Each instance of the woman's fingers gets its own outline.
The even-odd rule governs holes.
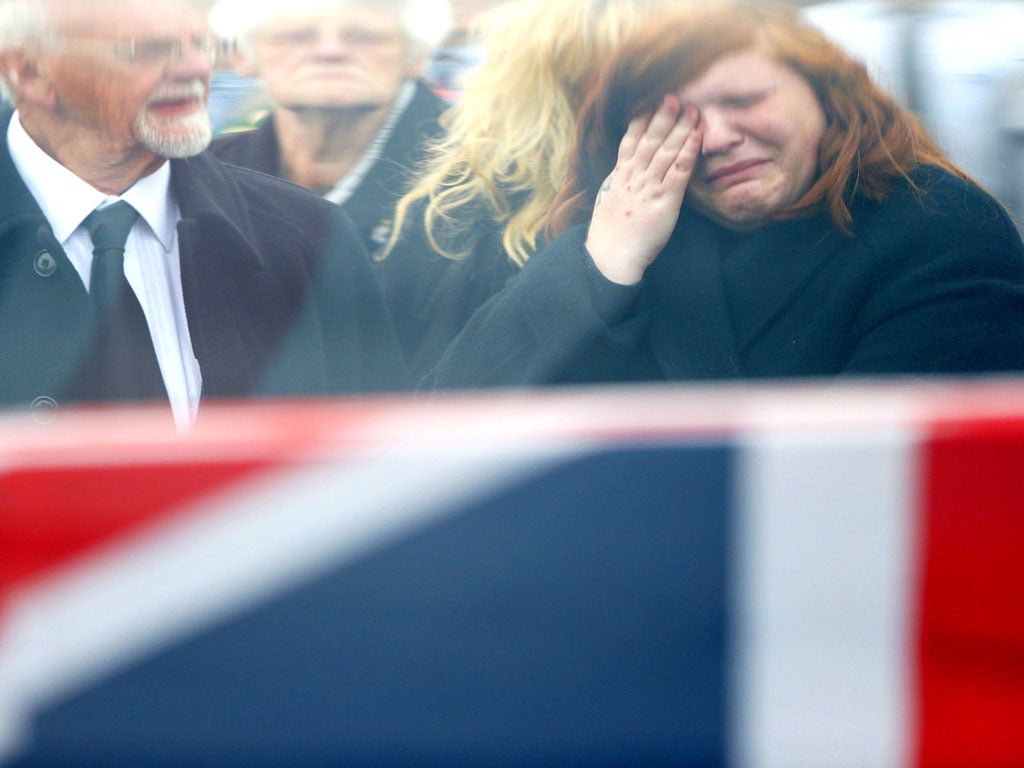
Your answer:
[[[678,124],[681,107],[680,99],[674,94],[669,94],[664,97],[660,106],[652,115],[644,133],[639,142],[635,157],[639,168],[649,168],[662,149],[666,140],[673,135],[673,130]]]
[[[700,135],[696,128],[699,118],[696,108],[688,104],[683,110],[661,142],[649,164],[649,169],[652,176],[659,181],[667,181],[670,173],[674,171],[677,173],[684,168],[691,172],[696,161],[700,146]]]
[[[683,106],[676,94],[667,94],[655,113],[639,116],[630,122],[626,133],[620,141],[618,163],[615,175],[624,175],[630,178],[649,177],[656,183],[661,183],[673,168],[695,162],[697,157],[693,152],[693,137],[699,118],[697,111],[692,105]]]
[[[679,115],[680,105],[678,97],[673,94],[664,96],[661,104],[654,113],[639,116],[631,121],[620,145],[619,160],[628,162],[640,172],[650,166],[651,160],[675,124]]]
[[[651,118],[651,114],[645,114],[637,117],[630,121],[627,127],[627,130],[620,142],[618,156],[618,163],[621,165],[631,162],[637,150],[638,145],[646,130]]]

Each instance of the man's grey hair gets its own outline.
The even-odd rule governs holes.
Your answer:
[[[427,56],[442,43],[452,24],[452,9],[450,0],[219,0],[210,11],[209,20],[214,32],[221,36],[235,40],[241,50],[251,53],[253,38],[266,23],[302,13],[362,6],[391,13],[398,21],[403,31],[412,58]]]
[[[0,0],[0,50],[8,50],[29,42],[42,42],[50,33],[50,26],[44,9],[45,3],[35,0]]]
[[[43,43],[52,33],[50,25],[42,3],[38,0],[0,0],[0,52],[17,48],[27,43]],[[16,77],[16,73],[3,71],[0,74],[0,98],[9,99],[13,97],[13,88],[16,84],[10,80]]]

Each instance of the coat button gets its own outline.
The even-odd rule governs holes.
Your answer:
[[[48,396],[38,396],[32,402],[30,408],[33,420],[41,424],[48,424],[55,421],[59,407],[56,400]]]
[[[57,261],[48,250],[43,250],[36,254],[34,261],[34,267],[37,274],[42,277],[49,277],[57,270]]]

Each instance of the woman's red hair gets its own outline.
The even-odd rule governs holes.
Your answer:
[[[851,200],[858,195],[877,200],[885,198],[895,180],[922,164],[936,165],[963,178],[969,178],[951,163],[912,113],[900,106],[871,80],[864,65],[839,48],[814,27],[802,21],[794,7],[737,0],[713,4],[672,6],[648,20],[609,62],[583,108],[577,124],[577,144],[568,181],[558,197],[547,227],[553,237],[574,224],[588,221],[600,186],[615,166],[619,143],[632,117],[654,111],[666,93],[679,91],[720,59],[756,48],[801,74],[815,92],[826,115],[827,125],[819,150],[819,175],[809,190],[790,207],[776,214],[777,218],[794,218],[825,208],[840,231],[852,233]]]

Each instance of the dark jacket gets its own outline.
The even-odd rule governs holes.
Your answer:
[[[882,204],[861,200],[853,206],[854,238],[839,233],[824,214],[801,220],[773,223],[753,233],[736,235],[685,206],[673,237],[637,287],[622,287],[603,279],[584,249],[585,227],[573,228],[532,259],[521,273],[476,313],[438,365],[433,382],[437,388],[660,380],[701,380],[911,374],[963,374],[1024,370],[1024,246],[1005,210],[981,189],[934,168],[921,168],[913,174],[921,193],[902,182]]]
[[[367,259],[349,220],[339,209],[295,185],[221,163],[207,152],[193,158],[171,161],[171,184],[182,214],[178,229],[184,301],[192,344],[203,378],[202,399],[270,395],[297,395],[391,389],[405,379],[392,327]],[[0,405],[28,404],[41,396],[65,402],[78,367],[96,329],[87,292],[5,149],[0,150]],[[4,132],[12,114],[9,108],[0,117],[0,131]]]
[[[342,207],[354,222],[367,252],[373,255],[390,237],[394,205],[406,189],[417,162],[422,158],[424,144],[442,133],[437,119],[449,105],[431,92],[423,83],[417,81],[415,93],[383,148],[381,157],[371,167],[359,185]],[[280,149],[272,117],[268,117],[253,130],[227,134],[216,138],[210,150],[223,161],[272,175],[281,175]]]
[[[455,231],[449,228],[435,233],[446,249],[453,253],[465,253],[463,258],[453,259],[440,255],[435,251],[423,225],[425,204],[421,201],[411,206],[401,235],[390,254],[376,262],[376,270],[415,384],[427,375],[476,310],[503,287],[509,278],[520,270],[506,255],[502,239],[503,229],[480,204],[475,215],[464,208],[457,213],[462,221],[473,220],[468,228]]]

